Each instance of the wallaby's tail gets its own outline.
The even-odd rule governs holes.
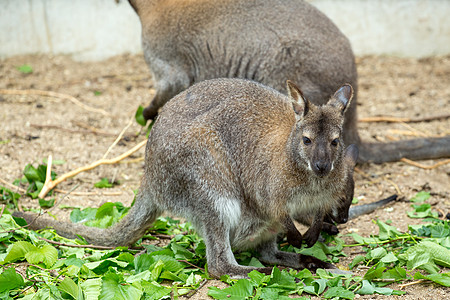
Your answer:
[[[369,162],[378,163],[398,161],[402,158],[407,158],[413,160],[429,159],[446,158],[450,157],[450,136],[434,138],[424,138],[384,143],[362,143],[359,147],[359,162]]]
[[[371,203],[355,206],[350,207],[349,214],[349,219],[353,219],[364,214],[368,214],[385,205],[393,201],[397,200],[397,195],[393,195],[389,197],[388,198]]]
[[[142,199],[137,199],[134,206],[130,210],[126,216],[117,224],[107,229],[103,229],[85,226],[81,224],[75,224],[57,221],[52,219],[44,218],[32,213],[14,212],[12,216],[21,217],[25,219],[29,225],[29,228],[34,230],[49,227],[54,228],[59,235],[69,238],[76,238],[78,235],[84,237],[88,243],[106,246],[130,246],[143,236],[146,231],[160,214],[160,210],[150,201],[137,201]]]

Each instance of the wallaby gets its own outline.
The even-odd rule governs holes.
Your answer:
[[[379,163],[399,160],[403,157],[411,159],[428,159],[444,157],[450,157],[450,136],[439,138],[426,138],[388,143],[361,143],[357,128],[356,100],[357,88],[357,73],[354,56],[349,41],[330,19],[309,3],[301,0],[232,0],[222,1],[204,0],[198,1],[128,0],[140,18],[142,29],[142,42],[145,59],[152,74],[156,94],[144,113],[145,119],[153,119],[159,110],[168,100],[194,83],[207,79],[225,77],[246,78],[260,82],[285,94],[285,80],[290,79],[298,83],[300,88],[311,102],[321,106],[343,83],[350,83],[354,89],[354,100],[346,112],[343,135],[346,144],[358,144],[360,153],[358,161]]]
[[[324,216],[339,205],[343,187],[347,182],[348,165],[345,161],[342,134],[345,111],[351,104],[352,90],[351,85],[342,85],[324,106],[317,106],[307,100],[293,83],[288,81],[288,96],[254,81],[238,79],[213,79],[196,84],[175,97],[165,105],[150,132],[146,148],[144,174],[135,203],[128,213],[119,223],[108,229],[91,228],[78,224],[61,223],[50,219],[38,218],[30,224],[32,228],[53,227],[60,234],[68,237],[83,236],[88,242],[109,246],[131,245],[139,239],[163,211],[182,217],[190,221],[205,241],[209,274],[215,277],[228,274],[234,277],[243,277],[255,267],[240,266],[235,260],[232,249],[240,250],[252,248],[259,250],[261,262],[297,268],[335,268],[332,264],[304,255],[279,251],[276,242],[278,233],[286,231],[286,222],[293,214],[314,216],[313,226],[320,226]],[[29,223],[34,219],[34,215],[15,212],[16,216],[24,217]],[[269,273],[269,268],[258,268],[262,272]]]

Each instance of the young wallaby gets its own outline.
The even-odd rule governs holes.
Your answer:
[[[156,94],[144,113],[145,119],[153,119],[159,110],[168,100],[194,83],[207,79],[226,77],[251,79],[260,82],[285,94],[285,80],[290,79],[298,83],[305,96],[314,104],[322,106],[343,83],[350,83],[355,90],[354,100],[346,112],[343,135],[346,144],[358,144],[360,153],[359,162],[369,161],[377,163],[395,161],[405,157],[411,159],[427,159],[445,157],[450,157],[450,137],[417,139],[387,143],[361,143],[357,128],[356,100],[357,88],[357,74],[354,57],[349,41],[328,17],[306,1],[298,0],[236,0],[218,1],[208,0],[196,1],[128,0],[139,16],[142,26],[142,42],[145,59],[152,74]]]
[[[70,237],[81,235],[92,243],[111,246],[130,245],[137,241],[163,211],[185,218],[191,222],[205,241],[209,273],[216,278],[226,273],[234,277],[243,277],[256,268],[238,265],[231,249],[241,250],[251,248],[258,249],[262,262],[297,268],[334,268],[332,264],[304,255],[279,251],[276,242],[278,233],[285,231],[285,220],[294,214],[314,214],[314,225],[321,223],[325,215],[339,204],[342,188],[346,181],[346,167],[342,134],[345,111],[351,102],[352,90],[351,85],[344,85],[330,98],[326,105],[317,106],[307,100],[293,83],[288,81],[289,97],[254,81],[235,79],[216,79],[198,83],[175,97],[165,105],[151,130],[146,148],[144,176],[134,205],[129,212],[119,223],[108,229],[92,228],[77,224],[61,223],[50,219],[38,218],[30,224],[32,228],[53,227],[62,235]],[[34,219],[33,215],[16,212],[16,216],[25,217],[29,222]],[[269,268],[258,268],[262,272],[268,272]]]

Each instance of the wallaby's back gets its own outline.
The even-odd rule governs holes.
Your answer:
[[[346,111],[343,135],[346,144],[358,144],[360,151],[359,161],[371,161],[379,163],[398,160],[403,157],[414,159],[450,157],[450,137],[418,139],[388,143],[361,143],[357,128],[356,104],[357,92],[357,75],[354,56],[349,41],[328,17],[306,1],[300,0],[232,0],[224,1],[202,0],[189,1],[177,0],[128,0],[139,15],[142,26],[142,41],[145,58],[153,77],[156,93],[151,103],[144,111],[145,119],[152,119],[157,115],[158,111],[168,100],[194,83],[207,79],[227,77],[251,79],[285,93],[285,79],[296,81],[306,97],[315,104],[323,104],[343,83],[350,83],[355,91],[351,105]]]
[[[194,83],[202,80],[222,77],[251,79],[260,82],[286,94],[285,82],[287,78],[294,80],[308,99],[316,104],[324,104],[343,83],[350,83],[353,87],[357,86],[357,77],[354,58],[349,41],[327,17],[309,3],[299,0],[272,0],[254,1],[242,0],[220,1],[129,1],[138,12],[142,25],[143,47],[146,60],[153,74],[157,93],[155,106],[146,111],[147,117],[152,119],[156,114],[158,108],[176,94]],[[354,113],[356,105],[356,100],[346,112],[348,122],[355,119]],[[358,136],[349,137],[349,142],[357,142]]]

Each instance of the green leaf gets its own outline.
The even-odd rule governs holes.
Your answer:
[[[380,259],[387,255],[387,253],[386,249],[382,248],[383,247],[379,247],[372,250],[368,253],[370,258],[375,259]]]
[[[21,275],[17,274],[14,268],[9,268],[4,271],[4,272],[0,274],[0,293],[18,288],[23,286],[24,285],[24,281]]]
[[[139,106],[135,114],[135,119],[138,124],[142,126],[145,126],[147,122],[144,117],[143,114],[144,107],[140,106]]]
[[[256,270],[254,270],[249,273],[248,274],[249,278],[252,279],[256,286],[259,286],[265,283],[269,282],[271,276],[263,274]]]
[[[357,255],[352,261],[349,265],[349,269],[353,269],[355,266],[364,261],[365,261],[365,256],[359,255]]]
[[[294,276],[291,275],[285,270],[280,271],[277,267],[274,267],[272,271],[271,278],[267,285],[270,287],[274,288],[289,289],[295,289],[296,285]]]
[[[395,227],[387,224],[379,220],[376,221],[376,222],[379,227],[379,238],[380,240],[384,240],[393,239],[401,235],[402,235],[402,233],[398,231]]]
[[[247,279],[240,279],[232,286],[221,290],[216,287],[209,287],[208,295],[216,299],[224,299],[239,300],[246,299],[252,296],[253,292],[253,284]]]
[[[422,192],[418,192],[414,197],[409,200],[412,202],[423,202],[429,199],[430,197],[430,193],[425,191],[420,191]]]
[[[54,206],[55,200],[53,197],[52,199],[48,200],[43,199],[39,199],[39,204],[41,208],[50,208]]]
[[[95,96],[98,96],[102,94],[102,92],[100,91],[95,91],[93,92]]]
[[[425,204],[417,205],[412,205],[412,206],[414,209],[414,211],[411,211],[407,212],[407,215],[411,218],[426,218],[428,217],[437,218],[438,216],[437,212],[432,212],[431,209],[431,205],[427,203],[423,203]]]
[[[362,285],[362,286],[356,293],[363,295],[368,295],[372,294],[377,293],[384,295],[391,295],[393,291],[392,289],[388,288],[383,288],[377,287],[373,285],[367,280],[363,280]]]
[[[20,72],[24,74],[29,74],[33,72],[33,70],[31,66],[27,64],[23,64],[25,65],[18,66],[17,68],[19,71]]]
[[[450,287],[450,273],[439,273],[427,275],[423,276],[420,272],[416,272],[414,275],[414,279],[418,280],[419,279],[426,279],[434,282],[441,285],[448,287]]]
[[[81,211],[78,207],[71,211],[70,218],[71,222],[76,223],[80,223],[92,220],[94,220],[98,209],[89,207],[82,210]]]
[[[62,280],[58,286],[58,289],[68,294],[74,298],[75,299],[79,299],[79,288],[75,282],[71,279],[68,277],[67,277]]]
[[[50,268],[56,261],[58,257],[58,251],[53,246],[49,245],[45,245],[43,246],[35,249],[31,251],[29,251],[24,255],[26,259],[29,263],[36,264],[40,264],[38,263],[43,262],[47,268]]]
[[[171,242],[171,248],[173,251],[175,255],[175,258],[181,260],[188,260],[193,258],[195,254],[189,251],[188,250],[177,243],[173,242],[172,244]]]
[[[102,279],[100,278],[91,278],[93,279],[88,279],[80,284],[81,287],[84,294],[85,300],[98,300],[101,292],[102,283]]]
[[[166,296],[170,295],[172,289],[161,285],[155,282],[143,282],[142,285],[144,292],[145,299],[152,300],[157,300],[161,299]]]
[[[369,269],[364,276],[364,279],[369,280],[375,279],[377,278],[381,278],[383,273],[386,269],[386,267],[375,265]]]
[[[397,281],[403,280],[407,278],[407,274],[405,269],[399,266],[394,267],[396,268],[389,269],[384,272],[382,276],[383,279],[394,279]]]
[[[11,247],[7,255],[4,260],[4,262],[11,262],[24,258],[26,253],[37,250],[36,246],[35,246],[28,242],[24,241],[18,241],[20,242],[15,242]]]
[[[323,295],[323,297],[327,299],[338,297],[340,298],[338,299],[354,299],[355,295],[352,291],[344,289],[343,287],[330,287]]]
[[[112,188],[113,186],[113,184],[109,182],[108,178],[104,177],[106,178],[102,178],[98,183],[97,181],[94,185],[94,187],[99,188]]]
[[[100,292],[99,300],[106,299],[124,300],[131,299],[140,299],[143,293],[140,289],[131,284],[126,283],[123,279],[121,275],[112,273],[107,273],[102,279],[101,294]]]
[[[418,267],[423,269],[427,264],[432,267],[426,270],[431,273],[436,273],[436,268],[431,264],[433,263],[445,267],[450,267],[450,250],[438,244],[428,240],[423,240],[418,244],[411,247],[403,254],[398,257],[407,261],[407,265],[409,269],[419,268]]]
[[[37,181],[45,181],[45,177],[43,178],[36,168],[30,164],[27,164],[25,167],[24,171],[24,175],[30,184],[31,183]]]
[[[317,279],[313,281],[312,281],[310,285],[304,287],[304,291],[310,294],[319,295],[324,291],[327,286],[327,279]]]
[[[397,261],[398,261],[398,259],[395,255],[394,253],[390,252],[388,254],[383,257],[382,257],[380,261],[387,264],[390,263]]]

